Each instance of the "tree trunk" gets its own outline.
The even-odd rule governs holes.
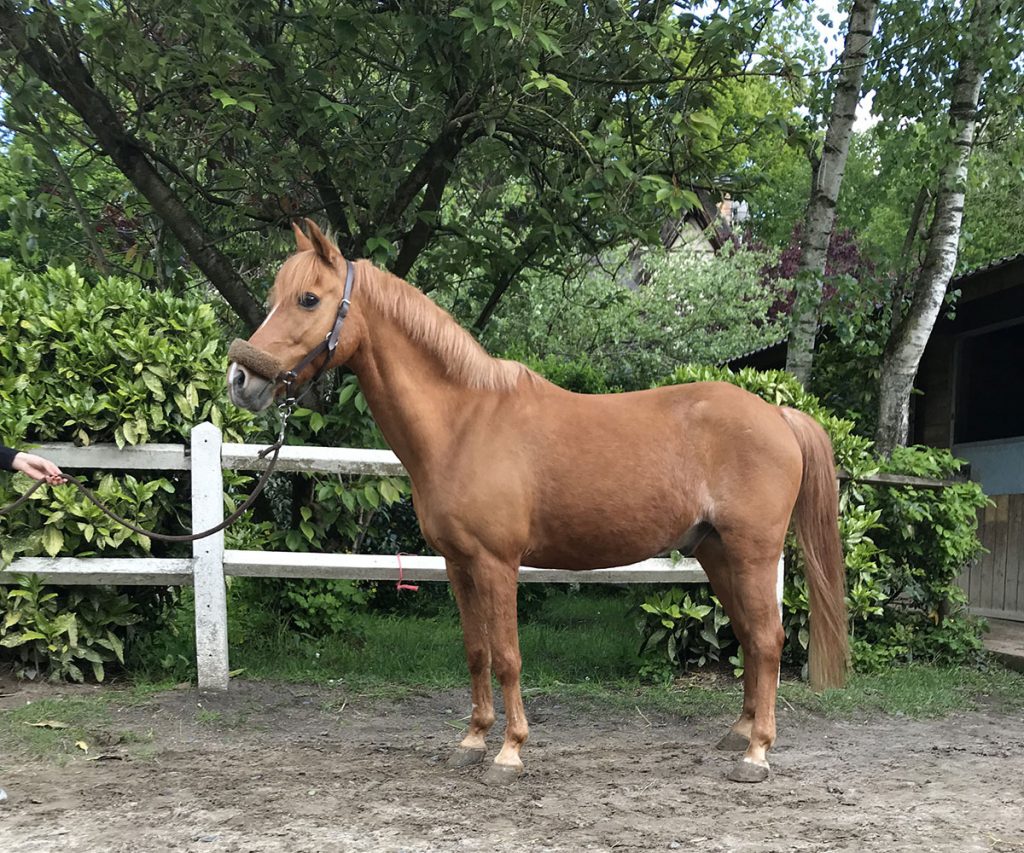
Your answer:
[[[796,277],[797,296],[787,351],[786,369],[806,385],[811,373],[828,246],[834,225],[835,211],[845,166],[878,6],[878,0],[854,0],[849,17],[847,33],[822,154],[813,171],[812,185],[801,243],[801,258]]]
[[[22,62],[60,95],[92,131],[101,149],[149,202],[159,217],[167,224],[190,257],[244,322],[254,329],[262,322],[264,312],[228,259],[214,246],[211,238],[164,180],[147,156],[143,147],[124,127],[110,102],[95,86],[76,49],[66,42],[52,21],[43,21],[38,36],[30,35],[24,25],[25,18],[12,3],[1,0],[0,5],[0,30],[17,51]],[[36,11],[33,18],[47,13]]]
[[[887,343],[882,359],[876,447],[881,454],[890,455],[895,447],[906,445],[908,440],[910,397],[920,361],[941,307],[957,261],[969,161],[973,146],[978,106],[984,71],[976,55],[969,51],[961,59],[954,76],[949,116],[954,133],[951,152],[939,175],[939,185],[924,263],[914,283],[910,307],[895,328]],[[997,16],[997,8],[993,0],[976,0],[970,24],[977,34],[972,44],[982,45]]]

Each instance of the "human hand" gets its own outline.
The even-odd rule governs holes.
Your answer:
[[[45,480],[49,483],[55,485],[67,482],[66,478],[57,465],[47,459],[31,453],[20,452],[15,455],[12,464],[12,468],[36,480]]]

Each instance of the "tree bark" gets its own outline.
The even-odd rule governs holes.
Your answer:
[[[527,237],[519,247],[514,262],[495,285],[489,298],[471,327],[477,338],[481,335],[490,321],[500,302],[511,285],[537,252],[542,248],[547,239],[547,235],[534,229]]]
[[[454,168],[454,162],[444,161],[436,166],[427,184],[415,223],[401,241],[401,249],[392,267],[392,272],[400,278],[406,278],[415,261],[426,247],[437,225],[442,198]]]
[[[835,220],[835,211],[845,167],[877,12],[878,0],[854,0],[850,13],[838,77],[822,153],[813,171],[812,185],[801,243],[801,258],[796,277],[797,296],[787,351],[786,369],[806,385],[811,374],[828,246]]]
[[[104,152],[148,201],[155,211],[173,232],[189,256],[246,324],[255,329],[262,321],[263,311],[227,258],[214,245],[210,237],[165,181],[147,156],[142,145],[126,130],[108,99],[94,85],[91,76],[74,46],[66,43],[51,21],[44,22],[39,37],[29,35],[24,26],[25,16],[8,0],[0,0],[0,30],[17,51],[21,61],[61,96],[90,129]],[[36,10],[33,15],[46,15],[42,10]]]
[[[942,305],[957,261],[970,156],[973,148],[979,99],[985,71],[973,48],[968,50],[960,60],[954,75],[949,117],[953,131],[952,150],[940,173],[938,192],[923,265],[914,282],[911,304],[889,338],[882,358],[876,447],[881,454],[890,455],[895,447],[906,445],[908,440],[910,396],[921,358]],[[997,4],[991,0],[976,0],[970,24],[975,31],[971,44],[977,46],[983,45],[997,18]]]

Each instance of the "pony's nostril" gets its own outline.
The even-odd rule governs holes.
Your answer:
[[[240,390],[245,385],[246,377],[244,371],[236,365],[235,375],[233,380],[236,387]]]

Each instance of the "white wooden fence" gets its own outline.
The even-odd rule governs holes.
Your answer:
[[[0,582],[11,580],[15,575],[35,573],[55,584],[193,585],[195,589],[195,623],[199,688],[205,690],[227,690],[229,672],[225,575],[266,577],[399,580],[399,563],[397,555],[367,554],[334,554],[225,550],[223,531],[193,543],[193,558],[19,558],[0,577]],[[220,430],[208,422],[193,428],[190,445],[150,444],[119,449],[113,445],[97,445],[81,448],[68,444],[41,445],[37,451],[67,470],[190,470],[192,477],[192,529],[199,532],[224,520],[223,470],[263,470],[267,462],[257,456],[263,445],[222,443]],[[587,571],[566,571],[521,567],[521,582],[628,583],[706,583],[706,575],[695,560],[651,559],[629,566]],[[281,450],[277,471],[349,474],[406,475],[402,465],[391,451],[287,445]],[[442,557],[401,555],[401,576],[408,581],[447,581]],[[783,564],[780,558],[776,596],[781,608]]]

